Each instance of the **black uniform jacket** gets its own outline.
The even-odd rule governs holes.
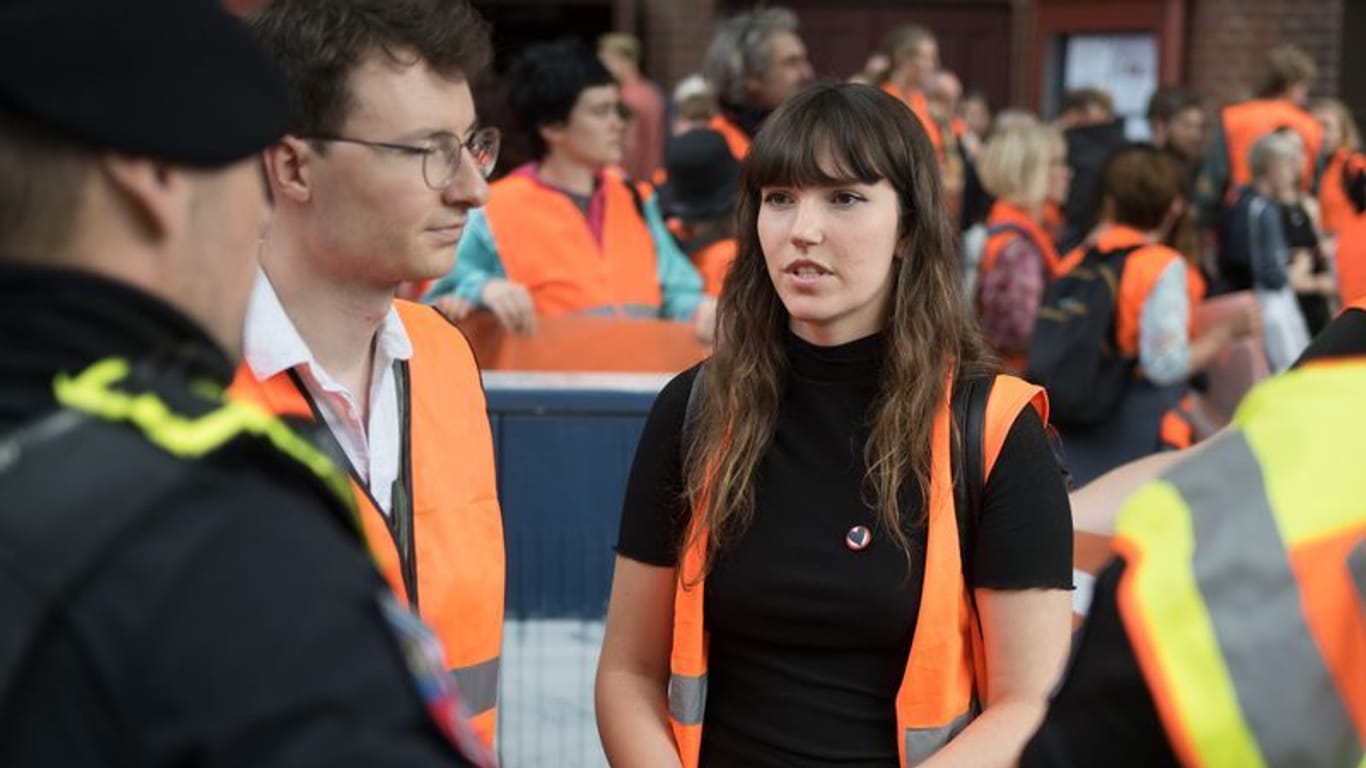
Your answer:
[[[96,468],[107,460],[123,477],[88,510],[93,517],[125,498],[146,498],[147,512],[130,534],[115,542],[55,608],[8,681],[11,694],[0,706],[0,766],[31,766],[456,766],[467,765],[429,717],[384,605],[388,592],[338,503],[301,464],[283,459],[267,442],[255,439],[192,460],[151,495],[138,481],[140,469],[153,470],[140,450],[92,461],[88,451],[72,450],[70,461],[52,462],[49,485],[28,483],[22,499],[7,495],[0,503],[0,515],[43,515],[44,498],[112,474]],[[59,372],[74,376],[112,355],[134,362],[172,412],[196,402],[188,381],[227,384],[234,366],[197,325],[170,307],[126,286],[89,275],[5,265],[0,266],[0,439],[58,410],[53,383]]]

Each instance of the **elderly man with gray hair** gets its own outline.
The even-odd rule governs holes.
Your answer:
[[[722,134],[735,157],[740,160],[747,152],[750,140],[765,117],[789,97],[813,80],[814,75],[805,46],[800,36],[798,19],[792,11],[779,7],[767,7],[739,14],[724,21],[717,30],[705,54],[702,72],[718,94],[721,111],[710,126]]]

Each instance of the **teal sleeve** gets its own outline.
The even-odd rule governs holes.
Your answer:
[[[1197,228],[1210,229],[1217,227],[1227,193],[1231,174],[1227,145],[1227,141],[1222,122],[1222,115],[1216,114],[1216,120],[1204,161],[1201,167],[1195,190],[1195,203],[1197,210]]]
[[[495,278],[506,279],[506,273],[501,263],[487,218],[481,209],[472,209],[469,214],[464,232],[457,247],[456,263],[452,271],[435,282],[422,299],[429,302],[446,295],[453,295],[479,306],[483,288],[489,279]]]
[[[657,197],[652,196],[645,204],[644,209],[646,221],[655,246],[659,281],[661,286],[662,304],[661,313],[663,317],[676,320],[687,320],[693,316],[703,297],[703,280],[690,261],[678,246],[664,222],[658,206]]]

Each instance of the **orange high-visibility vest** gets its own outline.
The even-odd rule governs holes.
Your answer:
[[[910,108],[926,132],[937,157],[942,160],[944,153],[943,139],[938,125],[929,112],[927,100],[923,92],[918,89],[913,89],[908,92],[903,92],[890,82],[882,84],[883,91],[899,99]]]
[[[411,541],[400,541],[399,523],[382,512],[352,471],[351,481],[367,543],[393,591],[416,609],[442,642],[447,663],[472,716],[472,724],[485,743],[492,745],[495,729],[504,601],[505,559],[502,519],[497,497],[491,431],[477,365],[465,337],[432,308],[398,300],[394,303],[414,349],[407,366],[406,402],[401,402],[407,451],[408,498]],[[232,397],[256,403],[273,413],[323,422],[310,397],[288,371],[258,382],[247,365],[242,364],[228,392]],[[401,551],[413,551],[416,556],[404,558]]]
[[[1062,274],[1062,261],[1052,240],[1037,221],[1022,209],[1007,202],[998,200],[991,207],[986,222],[988,230],[1006,224],[1020,230],[1043,255],[1043,265],[1048,279],[1054,279]],[[991,271],[1002,248],[1021,233],[1003,228],[997,232],[989,235],[984,248],[980,272],[985,275]]]
[[[655,245],[647,225],[625,180],[610,168],[601,175],[605,209],[601,246],[594,238],[583,212],[564,194],[525,174],[513,174],[491,185],[485,211],[498,255],[508,279],[525,286],[530,291],[538,315],[601,314],[658,318],[662,302]]]
[[[1164,270],[1174,261],[1183,259],[1179,252],[1159,244],[1146,244],[1142,233],[1129,227],[1114,225],[1103,231],[1097,239],[1096,246],[1100,251],[1111,251],[1135,245],[1141,246],[1128,255],[1117,292],[1118,304],[1115,315],[1116,345],[1121,354],[1127,357],[1136,357],[1139,353],[1140,321],[1143,307]],[[1206,288],[1197,271],[1187,268],[1187,289],[1191,312],[1190,332],[1194,330],[1194,310],[1203,299]]]
[[[708,245],[689,255],[690,259],[704,280],[704,293],[709,296],[719,296],[726,276],[738,253],[738,241],[734,238],[724,238]]]
[[[1360,471],[1358,443],[1366,422],[1359,395],[1366,390],[1366,365],[1358,359],[1313,364],[1263,382],[1240,405],[1230,430],[1132,496],[1118,517],[1115,546],[1127,563],[1117,591],[1119,613],[1168,738],[1181,764],[1190,768],[1249,766],[1358,766],[1366,743],[1366,504],[1366,475]]]
[[[1291,128],[1303,139],[1305,148],[1305,167],[1301,176],[1302,188],[1307,191],[1311,187],[1314,175],[1314,165],[1322,144],[1322,129],[1313,116],[1293,103],[1278,99],[1257,99],[1226,107],[1221,115],[1225,136],[1230,174],[1229,195],[1236,195],[1236,189],[1251,182],[1249,154],[1256,140],[1281,127]]]
[[[1326,234],[1337,234],[1353,220],[1360,215],[1348,196],[1346,188],[1347,176],[1351,173],[1361,173],[1366,162],[1366,157],[1346,149],[1339,149],[1329,160],[1319,181],[1318,201],[1320,205],[1322,228]]]
[[[751,142],[751,138],[744,130],[721,114],[717,114],[710,121],[708,127],[722,135],[736,160],[743,160],[748,153]]]
[[[943,401],[935,417],[927,535],[921,603],[904,678],[896,698],[897,741],[902,767],[916,766],[945,745],[977,716],[985,683],[985,664],[979,628],[962,570],[950,464],[951,385],[946,387]],[[705,709],[707,674],[707,639],[704,624],[704,563],[708,533],[694,529],[680,568],[675,596],[669,697],[670,723],[684,768],[698,768]],[[984,472],[988,475],[1017,416],[1025,407],[1034,407],[1047,424],[1047,398],[1043,389],[1010,376],[998,376],[988,398],[983,451]]]
[[[1001,251],[1018,237],[1025,237],[1041,254],[1045,281],[1061,276],[1063,263],[1051,239],[1036,220],[1022,209],[999,199],[991,207],[986,222],[988,233],[981,261],[979,287],[985,283],[985,278],[993,269]],[[1027,367],[1026,355],[1001,353],[1003,362],[1009,371],[1023,372]]]

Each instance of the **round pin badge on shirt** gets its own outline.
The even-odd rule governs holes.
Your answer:
[[[871,531],[865,526],[858,525],[853,527],[847,532],[845,540],[846,545],[852,552],[859,552],[867,548],[870,543],[872,538]]]

